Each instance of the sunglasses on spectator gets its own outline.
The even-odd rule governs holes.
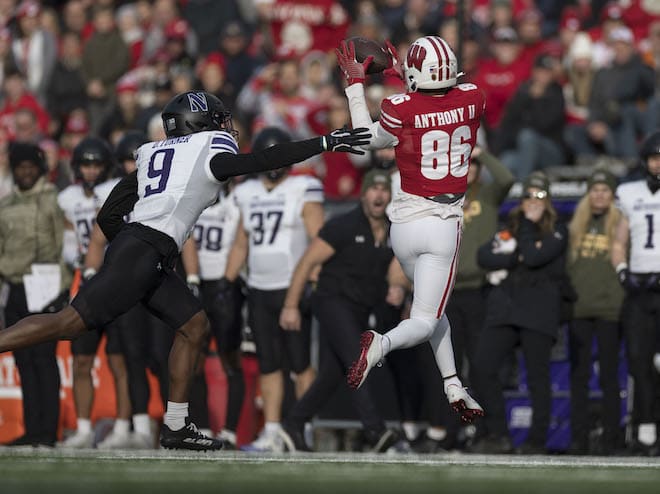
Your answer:
[[[547,191],[539,190],[541,191],[528,191],[523,194],[523,199],[545,199],[548,195]]]

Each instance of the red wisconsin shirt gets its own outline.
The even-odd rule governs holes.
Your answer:
[[[467,185],[467,178],[470,156],[476,142],[477,132],[485,107],[485,98],[481,90],[474,84],[460,84],[443,95],[430,95],[417,92],[413,93],[394,95],[382,101],[380,122],[384,129],[397,137],[399,142],[395,149],[396,160],[401,176],[401,189],[408,193],[427,197],[448,193],[460,194],[465,192]]]
[[[273,0],[268,13],[273,39],[279,55],[291,55],[293,51],[298,56],[313,50],[319,50],[326,52],[333,51],[346,36],[349,24],[348,14],[338,1],[334,0]],[[293,46],[286,45],[285,40],[292,40]],[[305,46],[309,40],[309,46]]]

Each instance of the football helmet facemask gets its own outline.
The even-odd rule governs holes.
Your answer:
[[[132,130],[125,133],[115,147],[115,157],[117,161],[119,175],[124,176],[129,172],[125,168],[124,162],[130,160],[135,160],[135,153],[140,146],[148,142],[148,138],[143,132],[136,130]]]
[[[167,138],[183,136],[204,131],[222,130],[230,133],[237,140],[238,132],[233,129],[231,112],[227,110],[221,100],[208,92],[200,91],[189,91],[177,95],[166,104],[162,112],[163,124]]]
[[[409,48],[404,61],[404,69],[405,81],[410,92],[448,88],[456,85],[458,76],[463,75],[457,73],[457,58],[447,42],[438,36],[426,36],[417,39]]]

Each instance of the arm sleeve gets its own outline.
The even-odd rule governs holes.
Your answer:
[[[353,128],[368,128],[372,135],[370,143],[365,149],[378,149],[397,146],[398,139],[389,128],[382,125],[383,116],[380,122],[373,122],[369,114],[364,94],[364,89],[363,84],[357,83],[350,86],[346,87],[345,92],[348,99],[350,115]],[[382,105],[389,103],[389,100],[383,100]]]
[[[537,245],[535,224],[525,218],[522,217],[517,237],[518,242],[519,258],[522,263],[529,267],[540,267],[552,261],[563,253],[566,248],[567,242],[567,236],[564,228],[556,228],[555,231],[547,234],[542,237]]]
[[[138,199],[137,188],[137,171],[135,171],[125,177],[114,187],[97,215],[97,222],[106,237],[111,242],[124,225],[124,216],[131,212]]]
[[[307,140],[283,143],[272,146],[264,150],[243,154],[218,153],[210,160],[210,168],[216,179],[222,181],[234,176],[261,172],[275,169],[295,164],[323,152],[322,141],[320,137]]]

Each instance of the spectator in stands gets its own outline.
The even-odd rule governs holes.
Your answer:
[[[494,141],[493,131],[498,128],[506,105],[513,96],[519,84],[528,78],[530,73],[530,67],[527,61],[518,58],[521,48],[516,31],[509,27],[497,28],[493,33],[493,41],[492,46],[493,58],[482,61],[475,76],[475,82],[484,92],[486,96],[486,108],[484,118],[484,125],[490,144]]]
[[[649,25],[648,32],[648,48],[644,55],[644,59],[647,64],[654,68],[655,78],[655,92],[653,97],[650,101],[646,114],[646,133],[651,133],[656,129],[660,128],[660,19]]]
[[[150,22],[145,38],[143,53],[143,61],[147,61],[152,60],[155,55],[166,47],[166,30],[168,26],[172,26],[181,19],[176,0],[155,0],[153,3]],[[187,30],[185,34],[185,52],[193,54],[197,52],[197,38],[193,30]]]
[[[165,39],[165,43],[164,50],[170,61],[170,66],[175,69],[181,70],[182,69],[193,70],[196,61],[195,58],[196,53],[192,48],[187,45],[187,38],[189,33],[193,32],[189,27],[187,22],[183,19],[177,18],[166,25],[163,32]]]
[[[48,170],[48,181],[56,186],[59,192],[72,183],[72,172],[67,161],[61,160],[60,151],[60,147],[57,141],[50,139],[42,139],[39,143],[39,147],[43,150]]]
[[[479,340],[474,371],[475,387],[487,413],[482,423],[487,434],[471,447],[473,452],[492,453],[509,453],[512,448],[508,433],[502,387],[499,378],[499,371],[505,359],[516,346],[521,345],[524,356],[533,415],[532,424],[526,440],[519,448],[520,453],[544,453],[550,419],[551,392],[550,383],[550,351],[557,336],[560,320],[560,287],[565,274],[565,251],[568,239],[566,228],[557,222],[557,214],[549,198],[549,179],[541,172],[534,172],[524,180],[522,201],[510,212],[507,230],[498,232],[493,240],[483,245],[478,252],[478,264],[489,271],[489,282],[494,285],[487,298],[485,326]]]
[[[60,56],[55,66],[47,92],[47,108],[54,121],[54,128],[57,133],[62,131],[69,115],[73,110],[87,105],[87,95],[86,86],[82,71],[82,45],[79,35],[73,32],[63,33],[60,43]]]
[[[631,450],[637,454],[652,456],[658,455],[658,441],[656,421],[657,411],[657,382],[658,376],[654,361],[660,327],[659,311],[660,305],[660,230],[655,212],[660,209],[660,130],[656,130],[641,143],[639,155],[643,175],[642,179],[619,185],[616,193],[618,205],[622,212],[621,220],[617,226],[613,244],[611,261],[626,292],[626,296],[621,319],[625,338],[630,373],[634,381],[634,399],[633,422],[637,429]]]
[[[152,117],[157,116],[159,117],[162,109],[165,105],[174,95],[170,78],[167,75],[158,76],[152,83],[154,98],[153,103],[149,106],[142,109],[137,119],[136,128],[146,133],[149,121]]]
[[[118,80],[115,87],[116,93],[116,98],[110,112],[103,121],[100,126],[99,135],[109,142],[117,142],[121,134],[127,130],[136,129],[138,124],[138,116],[141,110],[139,103],[138,96],[139,85],[137,79],[129,73]]]
[[[12,193],[0,202],[0,277],[9,284],[9,294],[5,309],[6,324],[11,325],[27,315],[43,310],[48,311],[48,307],[32,305],[29,300],[34,289],[24,286],[24,276],[31,274],[33,263],[48,263],[58,266],[61,258],[64,220],[63,215],[57,204],[57,190],[45,179],[46,165],[42,151],[36,145],[18,143],[11,146],[9,160],[16,188]],[[60,377],[55,352],[57,341],[52,341],[13,352],[20,376],[23,402],[23,417],[25,433],[10,444],[54,447],[56,441],[59,412]],[[66,287],[65,271],[62,269],[61,290]]]
[[[77,34],[82,39],[86,41],[89,34],[88,23],[86,11],[87,7],[83,1],[84,0],[68,0],[65,5],[62,11],[63,29],[66,32],[72,32]]]
[[[563,91],[554,74],[559,61],[547,53],[536,58],[530,79],[522,83],[506,107],[495,142],[494,151],[500,154],[502,160],[518,179],[522,179],[535,170],[554,165],[561,165],[565,163],[565,156],[562,137],[565,120]]]
[[[135,4],[130,3],[121,6],[117,9],[116,16],[116,21],[118,29],[121,34],[122,38],[129,49],[130,55],[130,68],[135,68],[141,60],[144,42],[144,32],[141,26],[137,8]]]
[[[309,137],[311,134],[305,118],[312,106],[312,102],[300,95],[300,68],[297,59],[286,59],[266,66],[240,91],[237,102],[238,108],[247,115],[255,115],[254,127],[275,126],[285,129],[296,139]]]
[[[220,36],[219,46],[220,52],[224,58],[225,62],[225,74],[226,78],[225,87],[226,101],[229,107],[234,107],[234,103],[241,89],[255,72],[260,65],[263,65],[264,60],[253,55],[248,52],[248,45],[250,40],[245,28],[240,22],[235,21],[228,24],[224,27]]]
[[[532,65],[538,56],[548,51],[548,41],[543,38],[542,28],[543,20],[543,15],[540,10],[533,8],[522,9],[515,17],[516,28],[522,47],[520,57],[527,60],[528,64]]]
[[[616,189],[616,179],[608,170],[598,169],[589,177],[587,194],[579,201],[569,227],[569,250],[567,270],[577,295],[569,334],[571,370],[571,447],[569,452],[573,454],[612,454],[621,443],[619,385],[617,376],[620,344],[619,318],[623,299],[623,292],[610,259],[615,230],[620,220],[621,214],[614,204],[614,193]],[[601,409],[601,422],[603,429],[600,444],[592,449],[589,444],[590,433],[592,429],[588,393],[592,367],[592,344],[595,336],[598,344],[598,370],[600,386],[603,393]]]
[[[589,115],[587,125],[574,135],[574,150],[577,155],[593,156],[601,152],[611,156],[633,160],[637,155],[637,139],[642,135],[644,124],[644,114],[642,108],[654,94],[655,86],[653,70],[642,62],[636,50],[632,33],[628,28],[621,27],[613,30],[609,34],[615,54],[614,60],[611,65],[598,71],[594,79],[589,102]]]
[[[40,101],[45,102],[47,90],[57,57],[57,45],[56,40],[52,34],[41,27],[40,22],[41,7],[35,0],[25,0],[19,5],[16,15],[18,19],[18,36],[13,40],[12,47],[16,62],[19,69],[26,76],[28,89],[36,95]]]
[[[405,11],[398,21],[393,27],[391,37],[395,40],[415,38],[428,35],[437,35],[437,30],[442,18],[442,10],[439,3],[429,0],[410,0],[406,2]]]
[[[18,142],[37,144],[41,140],[43,136],[39,128],[37,118],[33,110],[26,108],[19,108],[14,115],[14,123],[15,127],[14,140]]]
[[[17,66],[13,56],[12,45],[12,36],[9,28],[4,27],[0,29],[0,87],[4,81],[5,73],[17,70]]]
[[[259,16],[259,20],[268,41],[265,45],[274,47],[274,57],[300,57],[310,51],[317,50],[325,52],[330,52],[337,47],[342,39],[346,38],[350,20],[341,2],[337,0],[259,0],[255,2]]]
[[[563,85],[563,91],[565,103],[565,113],[566,123],[563,136],[568,151],[573,154],[577,154],[575,142],[579,135],[582,135],[589,115],[589,102],[596,70],[593,60],[593,44],[588,34],[584,32],[576,33],[564,59],[565,65],[565,79]]]
[[[280,326],[289,331],[301,331],[301,314],[299,309],[306,283],[313,271],[321,267],[318,284],[313,296],[313,311],[321,326],[320,366],[317,378],[288,414],[283,430],[288,449],[308,451],[309,447],[304,440],[303,428],[333,395],[335,390],[345,382],[345,376],[355,354],[359,354],[360,336],[367,327],[369,315],[385,298],[393,305],[401,306],[408,286],[407,280],[387,241],[389,226],[385,212],[391,196],[389,171],[374,169],[366,175],[362,186],[360,204],[349,212],[335,217],[326,223],[297,264],[280,315]],[[352,392],[352,398],[363,426],[367,442],[373,452],[384,452],[396,442],[398,434],[388,429],[372,398],[368,384]]]
[[[11,139],[13,139],[15,132],[15,114],[18,109],[30,109],[37,117],[40,131],[44,134],[48,134],[49,126],[49,115],[37,100],[34,95],[27,90],[25,78],[19,71],[11,71],[6,73],[3,86],[4,98],[4,104],[0,111],[0,124],[6,127],[9,133]]]
[[[199,40],[199,54],[206,55],[217,49],[217,41],[227,27],[240,20],[240,4],[247,5],[252,9],[252,2],[246,3],[241,1],[233,0],[227,0],[220,2],[213,0],[188,0],[182,7],[182,12],[183,16],[194,28],[196,34]]]
[[[8,135],[7,130],[0,126],[0,199],[1,199],[12,193],[14,184],[8,155]]]
[[[89,101],[89,114],[92,131],[97,132],[101,123],[113,100],[116,81],[128,70],[130,62],[130,54],[126,45],[116,27],[114,21],[114,13],[111,7],[97,7],[94,13],[94,33],[84,46],[82,64],[82,72]]]

